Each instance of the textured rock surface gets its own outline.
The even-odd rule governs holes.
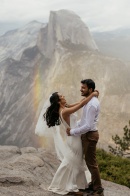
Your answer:
[[[40,148],[36,149],[32,147],[19,148],[15,146],[0,146],[0,196],[54,196],[52,195],[59,196],[57,195],[47,191],[47,187],[48,187],[52,179],[54,174],[60,163],[57,159],[55,154],[56,153],[47,151],[44,149]],[[129,188],[110,182],[102,180],[103,186],[105,190],[104,195],[107,196],[129,196],[130,192]]]
[[[98,49],[91,35],[87,26],[81,21],[80,17],[75,14],[74,12],[65,10],[61,10],[56,12],[54,11],[53,10],[50,14],[47,32],[47,49],[46,54],[49,58],[52,55],[55,49],[56,44],[60,41],[61,42],[68,41],[68,43],[73,43],[71,44],[79,45],[89,50],[93,50],[93,51]]]
[[[22,52],[27,48],[32,47],[36,45],[37,38],[39,31],[39,29],[45,26],[45,24],[40,23],[36,21],[33,21],[31,22],[22,28],[13,30],[6,33],[2,36],[0,36],[0,59],[1,61],[7,58],[13,58],[18,60],[19,59],[20,59]]]

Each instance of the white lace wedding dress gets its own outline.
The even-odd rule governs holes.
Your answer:
[[[78,189],[84,189],[87,184],[87,180],[86,180],[84,163],[83,159],[82,148],[81,137],[79,136],[67,136],[66,139],[65,143],[66,145],[66,151],[67,153],[65,154],[63,159],[58,169],[55,174],[50,186],[49,186],[48,190],[53,192],[56,193],[63,195],[67,194],[69,192],[78,192]],[[70,118],[70,127],[73,128],[77,125],[77,122],[76,117],[73,113]],[[62,122],[64,125],[64,131],[66,131],[66,128],[69,127],[69,126],[62,117],[62,112],[61,114]]]

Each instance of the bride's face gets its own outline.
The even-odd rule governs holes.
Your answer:
[[[62,94],[58,93],[58,94],[60,101],[61,104],[64,105],[66,104],[66,100],[64,96]]]

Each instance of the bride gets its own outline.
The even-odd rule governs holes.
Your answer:
[[[57,130],[58,132],[53,132],[54,136],[56,150],[58,155],[59,155],[61,162],[60,166],[56,172],[50,185],[48,188],[48,190],[61,195],[72,193],[76,195],[82,195],[84,194],[78,190],[81,189],[85,189],[87,185],[87,182],[85,174],[85,170],[83,162],[83,160],[82,145],[80,136],[75,136],[69,137],[66,133],[66,129],[69,127],[73,128],[77,126],[78,126],[76,116],[74,113],[90,101],[93,96],[98,96],[98,92],[95,91],[90,95],[86,98],[82,99],[81,101],[76,103],[72,105],[67,105],[66,101],[64,96],[57,92],[53,93],[50,97],[50,105],[46,110],[46,111],[42,117],[44,116],[44,119],[48,128],[58,127],[62,124],[64,127],[65,138],[59,137],[61,139],[55,140],[56,136],[59,132],[59,130]],[[38,136],[43,134],[39,133],[40,123],[38,122],[35,132]],[[57,136],[58,139],[58,135]]]

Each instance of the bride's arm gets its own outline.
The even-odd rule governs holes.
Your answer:
[[[78,102],[71,104],[67,104],[66,102],[66,107],[69,108],[70,108],[79,104],[84,100],[87,98],[84,98],[82,99]],[[98,97],[99,93],[100,92],[96,90],[93,92],[97,92],[98,93],[94,95]]]
[[[92,92],[89,96],[81,100],[80,102],[73,106],[69,108],[65,108],[63,111],[63,115],[69,115],[77,111],[78,110],[90,101],[92,97],[97,96],[98,96],[98,92]]]
[[[66,104],[66,107],[69,108],[70,108],[79,104],[79,102],[75,102],[77,103],[70,104]]]

